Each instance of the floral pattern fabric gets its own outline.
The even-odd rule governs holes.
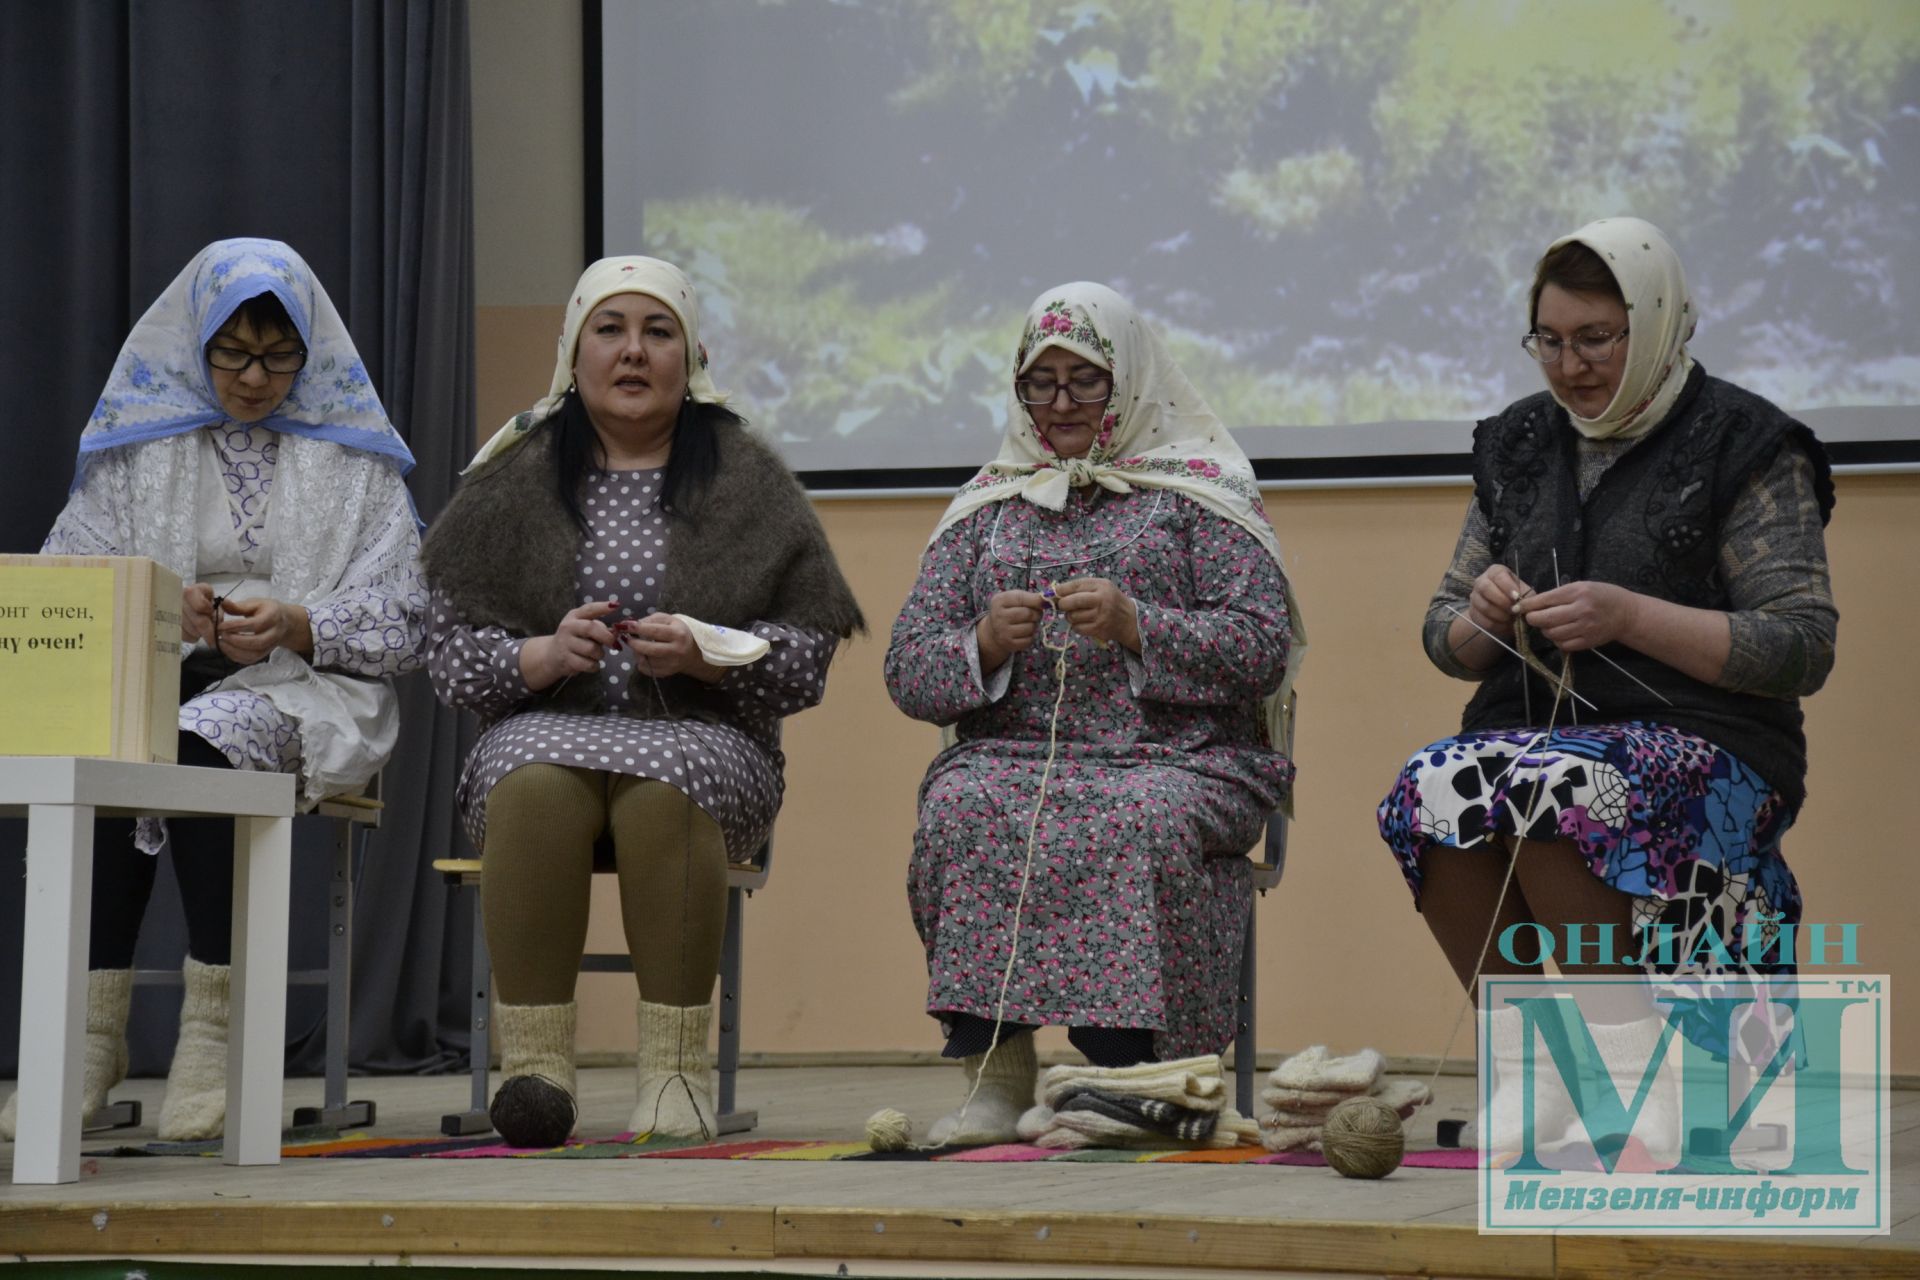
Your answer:
[[[1218,1051],[1229,1039],[1252,882],[1245,854],[1292,783],[1292,764],[1267,745],[1261,702],[1280,682],[1289,655],[1286,586],[1274,558],[1244,529],[1179,493],[1142,490],[1124,494],[1083,486],[1056,512],[1020,501],[979,509],[944,531],[925,555],[917,582],[895,626],[885,668],[890,694],[907,715],[955,727],[958,740],[935,759],[919,794],[919,821],[908,876],[910,906],[929,967],[928,1012],[995,1017],[1010,948],[1016,961],[1003,1015],[1009,1022],[1147,1028],[1161,1057]],[[1141,654],[1073,637],[1059,714],[1057,758],[1040,807],[1030,878],[1016,933],[1014,920],[1057,693],[1053,653],[1037,645],[992,672],[981,673],[974,627],[994,593],[1089,575],[1108,578],[1137,604]]]

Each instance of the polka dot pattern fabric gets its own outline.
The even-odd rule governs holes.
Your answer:
[[[607,654],[599,670],[572,678],[593,680],[601,687],[601,713],[585,714],[540,708],[520,673],[520,652],[526,640],[496,627],[473,628],[458,617],[449,599],[436,592],[431,601],[428,669],[444,702],[476,711],[490,723],[467,761],[456,796],[473,845],[484,846],[486,797],[501,778],[524,764],[552,763],[662,781],[684,792],[723,828],[730,857],[749,856],[769,833],[783,794],[783,756],[778,747],[779,720],[820,701],[835,640],[822,633],[771,621],[754,622],[749,629],[772,646],[758,663],[732,669],[714,686],[728,695],[734,710],[731,723],[639,718],[632,694],[635,681],[647,682],[626,647]],[[659,506],[660,470],[589,472],[582,489],[582,509],[590,530],[575,563],[576,601],[614,600],[619,607],[608,619],[643,617],[657,611],[665,576],[667,521]]]

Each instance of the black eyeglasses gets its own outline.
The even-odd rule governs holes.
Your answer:
[[[1529,333],[1523,337],[1521,344],[1527,353],[1542,364],[1554,364],[1560,360],[1565,349],[1570,346],[1580,358],[1590,364],[1602,364],[1611,359],[1619,343],[1628,337],[1630,330],[1624,329],[1612,335],[1603,331],[1579,334],[1569,340],[1554,335],[1537,332]]]
[[[1109,374],[1087,374],[1073,377],[1062,383],[1051,377],[1034,376],[1017,380],[1015,384],[1016,392],[1022,402],[1029,405],[1050,405],[1055,401],[1060,390],[1064,388],[1073,402],[1080,403],[1094,403],[1106,400],[1111,392],[1112,380]]]
[[[242,373],[257,360],[268,373],[282,375],[295,373],[303,369],[309,353],[303,348],[297,350],[255,354],[233,347],[211,345],[206,348],[206,358],[211,367],[229,372]]]

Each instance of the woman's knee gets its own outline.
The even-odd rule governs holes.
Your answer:
[[[603,791],[593,771],[545,763],[530,763],[510,771],[493,786],[487,797],[487,817],[490,831],[503,824],[536,823],[544,826],[554,824],[570,827],[579,825],[583,817],[590,819],[597,829],[605,811],[599,799]]]

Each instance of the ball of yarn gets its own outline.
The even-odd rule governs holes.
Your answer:
[[[563,1145],[571,1135],[577,1118],[577,1106],[574,1098],[558,1083],[543,1075],[509,1077],[501,1086],[489,1107],[489,1121],[507,1145],[516,1148],[551,1148]]]
[[[871,1149],[878,1152],[904,1151],[910,1147],[912,1138],[912,1125],[909,1117],[897,1109],[883,1108],[869,1117],[866,1123],[866,1136]]]
[[[1390,1174],[1399,1166],[1404,1154],[1404,1133],[1400,1117],[1396,1110],[1379,1099],[1363,1096],[1339,1104],[1328,1115],[1323,1129],[1322,1148],[1328,1165],[1341,1175],[1349,1178],[1378,1179]]]

